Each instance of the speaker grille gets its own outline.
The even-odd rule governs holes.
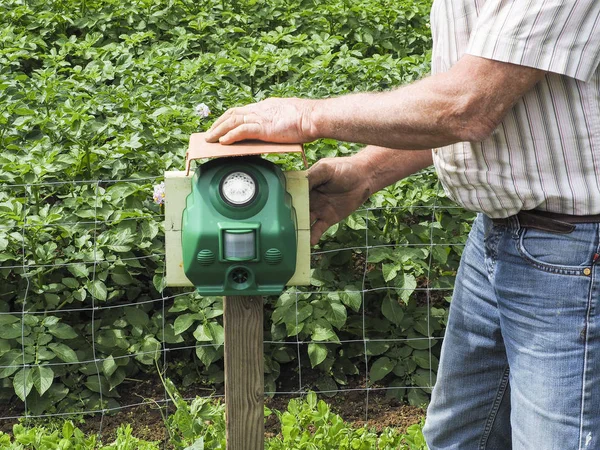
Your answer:
[[[271,248],[265,252],[265,261],[269,264],[274,265],[279,264],[282,262],[283,256],[280,250],[279,250],[275,248]]]
[[[213,264],[215,261],[215,256],[213,252],[207,249],[204,249],[199,252],[198,251],[197,259],[198,263],[202,265],[207,266]]]

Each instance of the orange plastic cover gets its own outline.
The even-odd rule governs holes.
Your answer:
[[[278,153],[301,153],[305,167],[308,168],[308,166],[303,147],[301,144],[287,144],[271,143],[260,141],[244,141],[228,145],[223,145],[219,143],[207,143],[204,137],[205,133],[193,133],[190,137],[190,141],[188,150],[186,154],[186,175],[189,175],[191,161],[196,159],[222,157],[230,157],[252,155]]]

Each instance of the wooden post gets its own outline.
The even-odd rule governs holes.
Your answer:
[[[224,359],[225,379],[226,435],[227,450],[264,450],[264,392],[263,329],[263,299],[258,296],[230,296],[224,298]]]

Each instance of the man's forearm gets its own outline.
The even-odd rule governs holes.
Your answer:
[[[421,150],[406,150],[400,151],[393,149],[375,146],[368,146],[353,156],[353,159],[359,163],[364,165],[366,171],[365,176],[369,177],[370,183],[370,194],[378,191],[386,187],[431,165],[432,161],[431,151]]]
[[[391,91],[379,93],[361,93],[314,101],[310,115],[315,139],[325,137],[344,141],[375,145],[389,148],[422,150],[443,146],[460,141],[460,127],[451,115],[452,103],[460,101],[449,93],[439,92],[435,89],[436,80],[426,79],[411,85]]]
[[[450,71],[432,76],[410,85],[391,91],[379,93],[362,93],[327,99],[310,101],[303,126],[307,128],[310,139],[329,138],[399,149],[427,149],[440,147],[463,141],[479,141],[487,138],[501,121],[509,108],[543,76],[544,72],[535,69],[473,57],[466,55]]]

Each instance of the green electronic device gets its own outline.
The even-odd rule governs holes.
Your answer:
[[[184,273],[201,295],[223,295],[278,295],[283,291],[286,284],[294,274],[296,268],[297,238],[296,212],[292,204],[292,198],[286,190],[286,180],[282,171],[274,164],[257,156],[224,158],[213,159],[199,166],[192,177],[192,189],[186,200],[186,206],[183,212],[181,237]]]

